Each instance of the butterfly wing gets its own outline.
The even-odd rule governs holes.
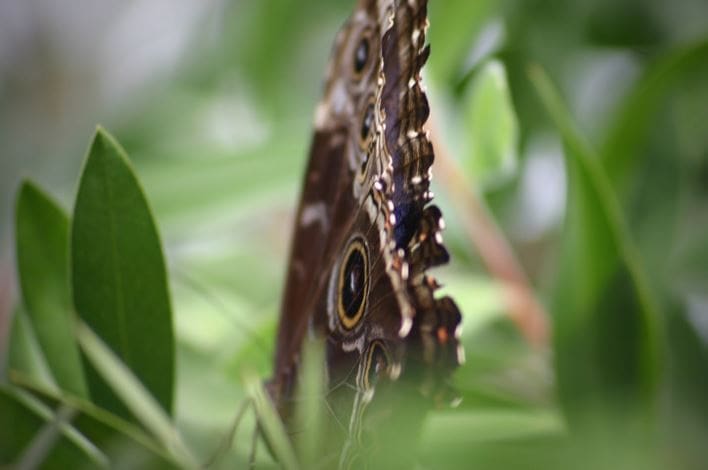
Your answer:
[[[298,213],[279,328],[274,377],[270,390],[287,423],[302,343],[308,331],[327,340],[327,368],[331,389],[328,396],[337,423],[345,423],[344,439],[348,441],[360,432],[362,411],[371,399],[375,382],[381,377],[411,383],[416,391],[435,396],[458,362],[457,331],[461,316],[451,298],[435,299],[437,284],[425,271],[449,260],[440,235],[443,225],[440,209],[430,204],[430,167],[434,159],[433,148],[423,128],[430,112],[419,73],[430,52],[425,43],[427,16],[426,0],[362,0],[338,37],[327,74],[324,97],[316,110],[315,133]]]
[[[380,60],[376,60],[376,51],[380,49],[380,29],[374,2],[363,2],[341,30],[335,42],[327,72],[324,95],[315,112],[315,133],[310,149],[310,155],[297,214],[284,295],[282,301],[275,359],[275,372],[270,391],[277,396],[291,394],[301,344],[316,310],[317,299],[324,295],[331,266],[360,205],[361,195],[361,168],[368,159],[367,149],[371,140],[368,134],[372,132],[370,107],[380,72]]]

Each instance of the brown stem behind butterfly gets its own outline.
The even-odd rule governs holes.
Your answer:
[[[428,122],[428,126],[436,155],[436,175],[443,181],[443,185],[449,193],[453,202],[457,207],[460,218],[469,237],[477,247],[481,258],[491,275],[495,277],[503,287],[504,299],[511,319],[529,344],[538,349],[547,349],[549,340],[549,329],[548,314],[535,296],[528,280],[510,245],[468,179],[463,178],[463,173],[449,154],[431,118]]]

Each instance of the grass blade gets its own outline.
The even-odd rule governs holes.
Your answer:
[[[83,323],[78,323],[77,328],[77,338],[82,349],[97,371],[133,414],[163,445],[170,452],[174,454],[178,461],[188,468],[196,468],[196,461],[184,444],[169,417],[157,401],[126,365],[122,363],[93,331]]]
[[[636,418],[643,424],[654,417],[659,373],[661,369],[659,347],[659,312],[614,193],[596,155],[577,131],[561,98],[541,68],[533,67],[529,74],[543,103],[558,128],[564,143],[569,189],[561,265],[553,303],[555,360],[560,399],[572,424],[584,423],[609,416],[619,416],[637,424]]]
[[[257,415],[259,426],[280,465],[287,470],[294,470],[299,468],[298,462],[289,439],[281,421],[270,399],[264,389],[260,380],[254,376],[247,375],[244,379],[244,385],[248,394],[253,402]]]

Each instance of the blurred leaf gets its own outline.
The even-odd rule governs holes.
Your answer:
[[[463,319],[463,328],[462,343],[464,347],[465,363],[455,371],[453,383],[463,399],[459,409],[500,408],[528,408],[549,405],[554,390],[548,355],[533,349],[524,341],[519,332],[508,320],[507,316],[501,316],[469,335],[464,328],[466,315]]]
[[[433,53],[430,68],[434,79],[443,84],[455,83],[466,72],[464,68],[470,65],[470,60],[474,46],[480,46],[483,41],[479,36],[485,23],[493,16],[498,8],[498,2],[491,0],[470,1],[466,0],[449,0],[443,3],[431,2],[429,6],[431,27],[429,31],[430,42]]]
[[[277,333],[277,317],[273,314],[267,321],[257,327],[245,342],[240,344],[237,352],[229,363],[229,370],[235,373],[240,372],[245,367],[252,371],[261,375],[265,375],[270,373],[273,366],[272,361],[272,357],[275,347],[273,343]]]
[[[56,404],[56,412],[34,396],[21,390],[11,389],[7,392],[34,413],[44,419],[46,423],[36,435],[31,444],[24,450],[23,463],[17,466],[24,467],[26,463],[25,458],[36,461],[37,455],[46,455],[63,437],[78,447],[95,466],[107,468],[108,464],[107,456],[100,451],[89,439],[78,431],[72,423],[78,413],[73,408],[65,405]]]
[[[325,367],[325,352],[324,343],[320,341],[306,341],[303,350],[303,357],[298,384],[298,391],[296,396],[301,398],[295,409],[295,420],[294,429],[303,429],[302,433],[297,436],[295,443],[301,463],[304,468],[312,468],[321,460],[324,450],[323,443],[326,437],[322,432],[326,429],[324,402],[326,398]]]
[[[0,466],[10,468],[12,463],[19,464],[22,458],[22,464],[36,466],[41,464],[41,468],[52,469],[80,468],[92,462],[94,466],[100,465],[102,460],[99,453],[86,444],[75,431],[71,431],[67,425],[62,426],[63,436],[49,448],[40,449],[36,447],[32,448],[36,455],[24,454],[33,444],[48,421],[53,419],[53,413],[38,402],[2,386],[0,390]],[[47,455],[39,455],[40,450],[45,451]],[[34,457],[41,460],[33,462]]]
[[[465,125],[469,151],[462,163],[474,180],[478,182],[484,187],[492,187],[506,181],[515,173],[517,168],[519,131],[504,67],[501,62],[493,60],[486,63],[475,78],[464,104],[465,112]]]
[[[39,382],[53,388],[58,387],[47,364],[47,361],[41,349],[31,324],[26,314],[22,308],[17,308],[13,316],[9,340],[8,363],[10,374],[14,371],[21,371]]]
[[[288,469],[295,469],[299,468],[297,459],[295,454],[280,418],[269,397],[263,388],[260,378],[253,376],[246,375],[244,379],[244,386],[254,405],[256,413],[258,418],[259,428],[270,447],[276,459],[283,468]]]
[[[440,295],[449,295],[453,297],[463,315],[463,338],[472,338],[489,323],[501,317],[505,317],[505,311],[506,305],[503,299],[503,287],[498,283],[490,278],[479,275],[454,275],[447,278]]]
[[[254,151],[209,158],[208,165],[201,159],[173,159],[167,164],[163,161],[141,163],[139,169],[157,215],[168,222],[170,228],[182,228],[184,232],[200,227],[202,223],[229,216],[229,221],[239,214],[250,215],[260,213],[264,208],[281,205],[294,190],[293,174],[298,174],[301,170],[305,148],[300,153],[293,140],[282,138],[277,144],[261,147]],[[174,181],[180,181],[181,185],[175,185]]]
[[[82,349],[95,368],[133,414],[163,445],[168,451],[173,452],[178,461],[182,462],[185,467],[194,467],[196,462],[182,442],[178,432],[171,423],[170,419],[156,400],[126,365],[122,363],[91,329],[82,323],[78,326],[77,337]]]
[[[462,448],[474,443],[524,438],[543,435],[560,434],[564,432],[563,421],[557,412],[545,410],[526,411],[512,410],[478,410],[476,411],[433,413],[427,419],[422,439],[422,445],[439,450],[443,448]]]
[[[666,54],[649,67],[642,78],[622,104],[616,118],[601,149],[600,153],[605,171],[616,191],[622,190],[621,185],[637,164],[641,148],[645,143],[651,126],[662,103],[666,100],[668,92],[681,78],[693,72],[696,68],[708,62],[708,38],[679,48]]]
[[[79,315],[113,350],[137,376],[168,413],[172,411],[174,380],[174,343],[171,309],[164,260],[156,227],[138,180],[130,167],[125,153],[110,135],[99,128],[91,145],[81,178],[75,206],[71,244],[73,297],[76,309]],[[130,416],[95,371],[89,368],[87,374],[89,388],[94,402],[123,417]]]
[[[708,395],[708,347],[703,341],[687,317],[689,312],[676,309],[667,315],[667,335],[670,348],[667,364],[669,382],[666,396],[668,405],[664,411],[667,424],[663,429],[666,435],[662,436],[668,445],[670,453],[676,456],[676,468],[695,469],[702,468],[708,460],[708,450],[705,445],[708,439],[708,403],[705,399]]]
[[[22,185],[18,194],[16,212],[16,245],[18,273],[24,304],[47,362],[59,387],[80,396],[84,396],[86,392],[79,352],[72,333],[73,317],[69,292],[68,241],[69,221],[64,211],[34,184],[26,181]]]
[[[568,176],[568,197],[561,264],[553,302],[555,361],[559,394],[564,409],[573,426],[604,417],[607,410],[612,415],[632,418],[628,423],[637,424],[635,420],[651,419],[655,402],[660,362],[658,322],[658,310],[652,297],[611,187],[592,151],[576,131],[562,100],[546,75],[539,67],[530,69],[530,77],[543,103],[557,126],[564,141],[566,169]]]

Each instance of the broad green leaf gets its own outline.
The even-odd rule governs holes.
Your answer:
[[[484,187],[490,187],[503,182],[513,175],[517,167],[519,131],[504,67],[501,62],[493,60],[485,64],[476,77],[465,99],[465,126],[468,145],[468,152],[463,160],[463,164],[471,176]]]
[[[147,429],[163,444],[164,448],[173,453],[186,467],[194,467],[196,462],[189,451],[182,442],[178,432],[171,422],[169,417],[156,400],[126,365],[121,362],[93,331],[83,323],[78,325],[77,337],[82,349],[94,367],[125,405],[141,423]]]
[[[699,67],[704,66],[708,61],[708,38],[683,46],[664,55],[649,67],[637,85],[621,105],[616,121],[613,125],[600,151],[602,163],[616,191],[622,189],[621,185],[637,164],[640,147],[645,141],[660,105],[666,100],[667,92],[678,83],[680,78],[692,73]]]
[[[16,209],[16,245],[18,274],[24,305],[44,356],[59,387],[67,391],[81,396],[85,395],[85,383],[79,353],[72,332],[73,315],[70,298],[68,256],[68,218],[61,208],[31,182],[24,182],[19,190]]]
[[[629,425],[652,418],[655,404],[660,361],[658,323],[659,314],[612,189],[595,155],[576,130],[560,97],[541,68],[532,68],[529,74],[540,97],[559,130],[564,142],[566,169],[568,177],[568,195],[560,270],[553,304],[555,362],[559,395],[565,411],[572,424],[586,423],[594,417],[612,415],[630,418]]]
[[[168,414],[172,411],[174,380],[174,340],[171,309],[164,260],[157,229],[143,192],[123,150],[107,132],[99,128],[92,143],[81,177],[75,206],[71,237],[71,272],[74,303],[77,313],[118,356],[146,387]],[[94,369],[88,368],[87,379],[91,397],[96,404],[124,417],[130,417],[127,411]]]
[[[17,468],[22,468],[20,464],[35,466],[39,465],[43,468],[51,469],[80,468],[91,463],[94,467],[102,464],[101,454],[66,424],[60,426],[61,435],[52,441],[50,431],[45,431],[47,446],[41,447],[42,431],[53,418],[54,413],[38,401],[3,386],[0,389],[0,467],[17,465]]]
[[[38,342],[32,326],[23,309],[18,308],[13,315],[9,339],[8,364],[10,373],[17,371],[21,372],[50,387],[56,388],[57,385]]]

